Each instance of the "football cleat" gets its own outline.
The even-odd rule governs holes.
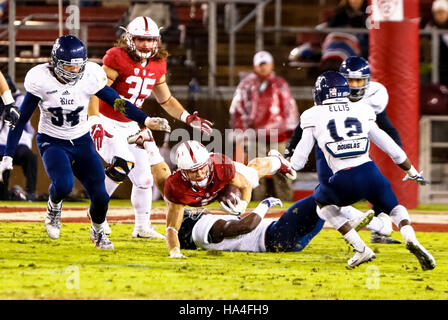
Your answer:
[[[401,244],[401,242],[400,241],[383,235],[377,232],[372,232],[371,237],[371,243],[388,244]]]
[[[148,227],[140,227],[134,226],[133,232],[132,233],[132,237],[135,238],[142,238],[161,239],[165,239],[165,236],[157,232],[152,226]]]
[[[365,246],[364,250],[365,251],[361,252],[355,250],[355,254],[352,258],[348,260],[348,267],[353,268],[360,265],[360,264],[365,263],[371,261],[376,258],[375,254],[374,253],[369,247]]]
[[[61,226],[60,221],[62,208],[58,209],[54,208],[48,201],[47,208],[47,214],[45,220],[45,225],[46,231],[48,235],[51,239],[55,239],[59,238],[60,234],[60,230]]]
[[[361,230],[363,228],[370,223],[374,216],[374,210],[369,210],[366,212],[358,218],[353,220],[349,221],[349,223],[352,227],[354,229],[357,231]]]
[[[92,226],[90,232],[90,237],[91,241],[95,244],[98,249],[113,250],[114,250],[114,246],[113,244],[108,238],[104,231],[104,230],[97,232]]]
[[[112,231],[107,221],[107,219],[106,219],[103,224],[103,229],[105,233],[106,234],[108,235],[112,233]],[[91,220],[90,212],[88,209],[87,214],[87,216],[91,222]]]
[[[436,267],[436,263],[435,260],[431,254],[418,242],[412,242],[410,241],[406,243],[406,247],[410,252],[416,256],[420,264],[423,271],[430,270],[434,269]]]
[[[296,180],[297,176],[297,172],[292,168],[292,166],[289,161],[286,160],[277,150],[273,149],[269,151],[268,156],[277,157],[279,158],[281,165],[279,169],[278,168],[278,172],[282,174],[291,180]]]
[[[151,132],[149,128],[145,128],[127,138],[128,144],[134,144],[138,147],[144,149],[144,143],[154,141],[154,139]]]

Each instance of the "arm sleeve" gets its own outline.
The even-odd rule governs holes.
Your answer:
[[[304,129],[303,132],[302,137],[295,150],[291,158],[291,163],[294,170],[298,171],[302,169],[305,165],[308,159],[310,153],[315,143],[313,133],[313,129],[310,127]]]
[[[378,114],[377,115],[377,121],[378,127],[384,131],[393,139],[395,143],[401,147],[402,147],[402,144],[400,136],[398,132],[391,122],[387,114],[385,109],[384,111]]]
[[[9,130],[7,142],[6,146],[5,155],[8,156],[13,157],[15,153],[16,148],[21,137],[25,126],[30,119],[40,100],[40,98],[28,92],[27,92],[20,108],[20,116],[18,121],[14,129]]]
[[[394,163],[399,164],[403,163],[407,158],[406,154],[392,139],[385,131],[381,130],[375,122],[371,122],[371,127],[369,131],[369,139],[374,143],[382,150],[390,156]]]
[[[289,152],[290,156],[293,153],[297,145],[301,139],[303,131],[299,123],[296,127],[294,131],[291,139],[288,144],[286,148]]]
[[[145,119],[149,116],[142,111],[134,105],[128,101],[123,99],[125,102],[125,116],[130,119],[144,126]],[[102,87],[102,89],[95,93],[96,96],[107,103],[113,108],[116,99],[122,99],[114,89],[108,86]]]

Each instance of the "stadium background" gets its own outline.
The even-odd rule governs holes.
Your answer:
[[[276,73],[287,79],[301,113],[313,104],[311,89],[320,70],[317,64],[298,63],[290,58],[291,50],[312,39],[322,39],[330,30],[318,33],[311,31],[332,14],[340,1],[334,0],[321,0],[219,1],[151,1],[169,7],[171,25],[162,36],[162,42],[169,52],[167,79],[172,92],[190,112],[197,110],[201,115],[215,123],[215,128],[223,132],[229,125],[229,108],[232,96],[240,77],[252,69],[252,58],[257,49],[267,50],[274,56]],[[10,7],[12,2],[15,9],[15,25],[22,24],[16,31],[15,42],[15,80],[18,87],[23,89],[23,80],[26,73],[33,65],[47,61],[53,41],[59,36],[58,2],[63,2],[63,34],[75,34],[86,41],[89,59],[99,63],[106,50],[112,46],[117,37],[117,31],[130,7],[130,1],[105,0],[101,1],[42,1],[27,0],[23,1],[7,1]],[[444,142],[432,152],[426,149],[418,151],[418,125],[408,127],[406,133],[399,130],[405,120],[401,118],[403,111],[399,105],[388,105],[389,115],[403,137],[413,133],[411,142],[417,146],[411,158],[416,165],[418,155],[428,157],[429,151],[431,173],[425,172],[430,181],[436,179],[438,189],[431,195],[427,196],[428,202],[448,202],[448,170],[446,166],[448,154]],[[438,77],[434,63],[434,39],[422,32],[414,53],[419,62],[420,70],[415,70],[422,86],[432,89],[438,85]],[[420,102],[414,111],[420,110],[420,115],[411,114],[416,120],[425,115],[448,116],[447,97],[425,89],[420,91]],[[8,36],[11,24],[4,16],[0,41],[1,65],[3,72],[12,73],[8,54],[12,54]],[[147,114],[166,117],[174,129],[179,127],[191,131],[189,127],[173,119],[163,111],[152,98],[145,102],[143,109]],[[309,193],[315,180],[312,156],[305,171],[311,173],[309,180],[295,183],[296,197]],[[421,21],[429,20],[431,13],[432,0],[404,1],[416,6]],[[48,193],[49,180],[44,171],[42,161],[38,157],[38,194]],[[80,29],[67,29],[67,21],[70,17],[69,5],[79,6]],[[114,193],[114,198],[129,199],[131,184],[127,181]],[[16,184],[24,186],[25,182],[20,167],[12,172],[10,187]],[[234,61],[231,57],[231,35],[229,31],[233,25],[240,27],[235,34]],[[76,181],[73,198],[84,197],[82,186]],[[211,56],[210,41],[216,40],[216,55]],[[39,113],[35,112],[32,119],[33,126],[37,128]],[[157,143],[161,145],[163,137],[155,132]],[[391,50],[388,54],[391,60],[395,59]],[[430,104],[425,102],[439,99],[437,103]],[[33,152],[38,153],[35,143],[33,143]],[[216,16],[212,16],[212,8],[216,8]],[[410,200],[410,208],[417,204]],[[432,133],[443,136],[443,132]],[[387,161],[383,166],[390,167]],[[215,23],[210,24],[212,18]]]

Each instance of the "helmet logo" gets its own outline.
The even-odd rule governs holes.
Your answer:
[[[330,88],[329,91],[329,96],[332,97],[337,97],[337,89],[335,88]]]

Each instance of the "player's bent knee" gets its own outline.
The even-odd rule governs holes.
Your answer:
[[[134,166],[134,163],[127,161],[124,159],[120,157],[114,156],[112,159],[111,163],[109,165],[105,170],[105,174],[112,180],[118,183],[119,183],[123,182],[128,175]]]
[[[392,210],[391,209],[390,216],[395,225],[399,226],[400,222],[404,220],[409,220],[407,221],[411,222],[410,219],[409,214],[407,210],[404,206],[400,205],[396,205]]]

